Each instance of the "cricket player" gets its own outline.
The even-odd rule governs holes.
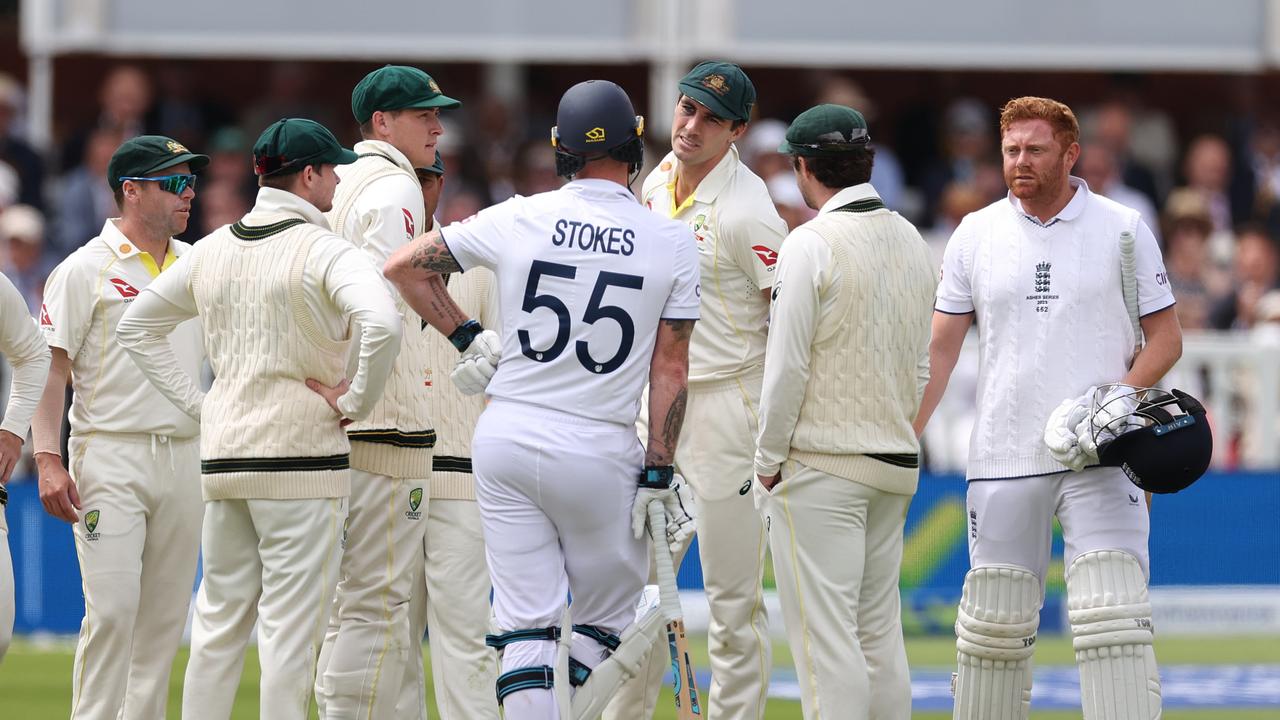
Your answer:
[[[400,346],[400,321],[381,276],[364,255],[330,231],[322,213],[330,208],[338,178],[334,166],[354,160],[325,127],[306,119],[284,119],[265,129],[252,149],[260,187],[254,207],[242,220],[210,233],[141,296],[121,322],[116,335],[149,380],[178,408],[201,423],[201,485],[205,502],[202,578],[193,622],[191,655],[185,678],[182,715],[185,720],[227,720],[238,688],[246,643],[256,620],[261,667],[260,717],[275,720],[304,720],[310,707],[317,656],[333,599],[350,484],[348,440],[342,425],[371,413]],[[199,315],[216,380],[206,396],[177,364],[165,338],[181,322]],[[359,325],[358,367],[348,382],[345,374],[353,325]]]
[[[942,395],[969,326],[977,322],[980,353],[978,408],[967,467],[970,571],[966,574],[957,623],[958,672],[955,683],[955,719],[1028,717],[1034,645],[1049,558],[1053,518],[1059,519],[1065,540],[1066,586],[1086,720],[1156,718],[1161,715],[1160,684],[1152,646],[1151,610],[1148,598],[1148,507],[1120,468],[1096,467],[1068,473],[1085,465],[1076,442],[1077,424],[1087,424],[1090,387],[1118,381],[1140,387],[1155,385],[1181,355],[1181,333],[1161,256],[1154,237],[1137,212],[1096,194],[1069,172],[1079,154],[1077,119],[1069,107],[1048,98],[1022,97],[1007,102],[1000,115],[1001,151],[1009,196],[965,217],[947,244],[932,324],[931,376],[915,426],[919,433]],[[1134,233],[1138,305],[1146,346],[1134,357],[1135,338],[1121,290],[1120,233]],[[1070,442],[1051,452],[1044,440],[1051,414],[1073,421]],[[1065,397],[1065,412],[1054,413]]]
[[[618,637],[631,624],[647,567],[643,527],[628,527],[627,517],[654,497],[663,501],[679,543],[693,526],[672,493],[673,462],[686,402],[687,346],[698,313],[696,256],[689,230],[638,207],[625,183],[642,161],[642,121],[624,91],[610,81],[594,80],[574,85],[561,99],[553,132],[558,174],[575,179],[559,190],[510,200],[419,239],[393,256],[385,271],[413,307],[463,353],[453,375],[464,392],[487,391],[491,401],[479,421],[472,444],[475,483],[494,594],[495,623],[501,632],[489,640],[503,655],[497,693],[508,719],[567,717],[570,686],[582,683],[576,697],[588,697],[607,665],[633,643],[649,648],[656,638],[645,632]],[[492,269],[500,288],[502,338],[460,312],[439,276],[477,266]],[[650,382],[650,408],[662,421],[651,425],[647,450],[641,447],[634,429],[645,379]],[[571,618],[564,605],[572,594]]]
[[[780,252],[772,306],[755,466],[789,642],[793,649],[805,719],[837,715],[852,720],[908,720],[911,716],[911,691],[902,627],[898,584],[906,513],[919,478],[919,445],[912,426],[928,376],[929,325],[936,282],[929,248],[912,225],[886,207],[870,183],[875,154],[864,117],[853,108],[828,104],[808,109],[792,122],[778,151],[790,155],[803,198],[819,216],[790,232]]]
[[[699,549],[706,594],[710,605],[709,649],[712,680],[705,705],[709,720],[759,720],[764,717],[771,653],[762,586],[767,541],[764,524],[752,501],[753,460],[771,288],[779,246],[787,232],[762,180],[741,162],[735,143],[746,131],[756,97],[754,85],[738,66],[723,62],[703,62],[681,79],[671,132],[672,150],[645,180],[641,200],[649,209],[689,226],[695,236],[701,275],[701,318],[691,339],[688,418],[675,463],[696,494]],[[663,652],[653,654],[644,679],[625,686],[605,716],[613,720],[647,720],[653,715],[662,674],[669,665]],[[642,418],[660,417],[651,408]]]
[[[392,291],[405,326],[401,350],[381,398],[368,417],[346,429],[352,444],[352,490],[346,540],[333,615],[320,658],[316,694],[325,719],[391,718],[409,665],[420,661],[420,638],[411,638],[408,611],[410,591],[425,533],[432,451],[436,438],[427,404],[430,394],[427,338],[418,316]],[[327,216],[334,232],[362,250],[380,269],[392,252],[421,233],[427,222],[421,187],[414,168],[431,166],[435,159],[435,145],[443,130],[439,117],[442,108],[457,108],[461,103],[442,94],[436,82],[421,69],[389,65],[367,74],[352,91],[352,109],[364,139],[354,147],[358,159],[338,169],[342,180]]]
[[[42,502],[49,515],[72,523],[86,606],[72,671],[72,718],[155,718],[164,716],[172,663],[186,622],[199,551],[202,506],[197,489],[199,423],[174,406],[151,385],[115,341],[116,326],[138,295],[190,250],[190,246],[173,238],[187,228],[197,172],[209,162],[169,137],[145,135],[124,142],[108,162],[107,179],[121,216],[107,220],[98,236],[89,240],[53,270],[46,285],[39,323],[52,353],[49,375],[31,427]],[[177,326],[171,341],[177,367],[197,375],[204,355],[198,321]],[[59,447],[68,377],[73,391],[68,462],[65,468]]]
[[[50,351],[28,313],[25,300],[7,277],[0,273],[0,350],[13,369],[6,408],[0,422],[0,661],[2,661],[11,641],[15,612],[14,579],[8,541],[8,529],[5,511],[7,492],[5,488],[21,456],[21,449],[46,380],[50,361]]]
[[[439,332],[427,332],[431,363],[429,367],[429,416],[434,418],[438,435],[433,462],[422,562],[415,567],[409,607],[410,635],[418,657],[410,659],[410,667],[402,685],[394,717],[427,720],[424,674],[419,645],[425,629],[429,635],[437,714],[444,720],[497,720],[500,712],[493,691],[497,676],[497,655],[483,640],[489,629],[491,589],[472,472],[471,438],[485,402],[482,396],[465,396],[445,378],[457,360],[457,351]],[[466,273],[452,273],[445,283],[461,309],[487,327],[499,327],[497,286],[489,269],[478,267]],[[433,166],[417,169],[429,230],[437,229],[433,217],[443,189],[445,165],[438,151]]]

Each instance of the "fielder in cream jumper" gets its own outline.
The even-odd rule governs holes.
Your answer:
[[[761,486],[756,493],[767,524],[781,605],[801,687],[804,718],[910,719],[911,691],[900,618],[899,575],[906,512],[917,485],[919,446],[911,425],[928,377],[929,318],[936,283],[928,247],[913,226],[885,206],[869,183],[874,159],[864,118],[855,109],[822,104],[799,115],[788,129],[779,152],[791,154],[802,195],[819,216],[792,231],[782,246],[775,280],[755,467]]]
[[[497,720],[500,711],[492,690],[498,674],[497,653],[483,641],[489,629],[491,588],[471,465],[471,438],[486,401],[481,396],[464,396],[447,377],[457,360],[457,350],[444,337],[429,331],[429,414],[435,421],[438,436],[433,460],[423,562],[415,567],[409,610],[411,637],[420,643],[425,628],[429,635],[437,712],[442,720]],[[498,327],[498,289],[490,270],[476,267],[469,272],[450,274],[445,285],[462,310],[488,327]],[[403,681],[395,717],[426,720],[424,666],[414,658]],[[443,189],[445,166],[438,152],[431,168],[417,168],[427,218],[433,218]]]
[[[751,502],[752,466],[770,295],[778,249],[787,231],[761,179],[742,163],[733,142],[745,133],[755,98],[754,86],[740,68],[728,63],[709,62],[698,65],[681,80],[672,126],[672,150],[646,179],[640,199],[651,210],[690,226],[696,239],[701,275],[700,319],[691,339],[688,409],[676,465],[696,494],[698,546],[710,611],[709,646],[712,680],[704,703],[709,720],[756,720],[763,717],[772,658],[762,588],[767,538],[763,523]],[[623,687],[606,715],[613,720],[638,720],[652,717],[663,672],[671,666],[661,644],[651,655],[644,677]],[[641,413],[642,422],[649,418],[647,406]]]
[[[118,328],[119,338],[151,381],[180,408],[201,421],[201,479],[205,499],[204,576],[199,590],[183,699],[183,718],[224,720],[229,717],[251,628],[256,620],[262,672],[260,716],[267,719],[303,720],[310,706],[316,660],[333,597],[350,483],[345,418],[367,417],[381,391],[399,347],[400,321],[381,277],[365,256],[329,231],[320,209],[328,209],[337,179],[333,165],[353,159],[323,127],[306,120],[283,120],[266,129],[253,150],[263,185],[248,216],[203,238],[165,281],[143,295]],[[180,320],[201,316],[216,381],[206,397],[174,363],[164,337]],[[360,324],[358,368],[348,384],[345,375],[352,325]]]
[[[0,420],[0,661],[2,661],[11,641],[15,610],[14,583],[8,540],[8,527],[5,512],[7,497],[5,486],[18,462],[31,420],[45,383],[50,362],[50,351],[28,313],[25,301],[9,279],[0,273],[0,351],[13,369],[10,382],[8,403]]]
[[[1064,537],[1068,602],[1086,720],[1160,718],[1160,684],[1152,646],[1151,610],[1147,594],[1149,517],[1142,495],[1118,468],[1095,467],[1072,473],[1051,454],[1043,439],[1048,418],[1064,398],[1087,397],[1089,387],[1121,381],[1136,386],[1153,386],[1181,355],[1181,335],[1158,245],[1137,212],[1091,192],[1084,182],[1068,174],[1079,153],[1076,117],[1066,105],[1045,98],[1024,97],[1008,102],[1001,114],[1002,156],[1010,196],[965,217],[946,247],[932,327],[932,377],[915,427],[922,429],[943,391],[970,325],[976,322],[981,346],[977,418],[971,440],[967,495],[971,570],[966,574],[956,629],[958,654],[954,714],[958,719],[1025,718],[1029,713],[1032,654],[1049,561],[1053,518],[1060,520]],[[1134,334],[1122,295],[1119,242],[1121,232],[1134,232],[1139,309],[1146,346],[1134,357]]]
[[[49,377],[32,425],[42,502],[49,514],[72,523],[86,606],[72,672],[72,718],[152,718],[164,715],[171,669],[187,617],[199,550],[202,506],[197,490],[199,424],[170,403],[149,384],[113,337],[118,323],[140,292],[170,269],[191,247],[171,237],[185,230],[194,191],[194,172],[208,162],[171,138],[144,135],[121,144],[109,161],[107,178],[122,215],[106,221],[101,232],[56,267],[47,281],[39,323],[52,352]],[[198,321],[175,328],[172,351],[185,372],[199,373],[203,352]],[[64,470],[59,448],[68,374],[74,395],[70,415],[69,462]]]
[[[335,720],[392,717],[404,678],[420,655],[420,643],[411,637],[408,610],[411,585],[426,527],[432,449],[436,436],[426,402],[432,389],[427,385],[427,340],[420,317],[390,288],[405,327],[399,354],[381,398],[370,415],[347,429],[352,445],[352,496],[336,603],[320,659],[316,692],[322,715]],[[342,179],[327,215],[335,232],[363,251],[379,269],[392,253],[422,232],[427,217],[415,169],[434,162],[436,141],[443,130],[439,117],[440,109],[457,107],[459,102],[441,94],[438,85],[423,71],[406,66],[387,66],[369,73],[352,91],[352,109],[364,140],[354,147],[359,159],[338,169]]]

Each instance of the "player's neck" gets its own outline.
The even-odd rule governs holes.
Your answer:
[[[604,159],[587,163],[580,172],[576,174],[575,179],[592,179],[612,181],[624,187],[628,187],[628,166],[619,162]]]
[[[1022,209],[1026,213],[1035,217],[1042,223],[1046,223],[1059,214],[1069,203],[1075,194],[1076,188],[1072,187],[1069,181],[1064,181],[1061,190],[1049,198],[1036,198],[1021,200]]]
[[[674,199],[677,207],[683,204],[689,196],[693,195],[700,184],[723,159],[728,152],[728,147],[724,152],[711,159],[695,165],[676,160],[676,179],[674,193]]]
[[[159,262],[163,259],[167,251],[170,238],[161,231],[154,230],[148,227],[136,217],[123,217],[115,222],[118,230],[128,239],[141,250],[149,254]]]

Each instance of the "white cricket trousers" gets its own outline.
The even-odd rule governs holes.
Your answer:
[[[191,655],[185,673],[182,712],[183,720],[227,720],[230,716],[250,635],[256,620],[261,671],[259,717],[265,720],[306,720],[311,703],[316,663],[333,597],[341,551],[341,539],[347,512],[347,497],[287,500],[247,499],[209,501],[206,505],[203,545],[204,574],[198,591],[192,628]]]
[[[971,567],[994,565],[1012,565],[1028,569],[1040,579],[1042,600],[1050,557],[1054,516],[1063,528],[1064,548],[1064,567],[1069,568],[1078,555],[1095,550],[1119,550],[1132,554],[1149,578],[1149,516],[1144,493],[1130,482],[1119,468],[1098,467],[1081,471],[1012,479],[969,481],[967,488],[967,504],[970,517],[969,552]]]
[[[352,469],[350,511],[334,604],[317,669],[316,694],[323,720],[343,720],[393,718],[401,687],[412,660],[421,656],[421,641],[410,637],[409,602],[416,568],[420,565],[427,510],[430,467],[423,467],[424,479],[397,478]]]
[[[801,689],[802,712],[806,720],[908,720],[911,716],[911,687],[901,623],[899,580],[905,518],[912,496],[884,492],[850,479],[834,476],[791,460],[784,464],[782,481],[770,491],[757,490],[768,530],[779,597]],[[857,459],[860,473],[894,475],[918,470],[899,468],[865,456]]]
[[[13,568],[8,539],[8,530],[5,506],[0,505],[0,662],[2,662],[11,642],[15,617],[15,600]]]
[[[764,716],[772,659],[767,615],[763,599],[763,580],[767,542],[764,524],[752,500],[757,412],[762,378],[759,368],[738,378],[689,385],[688,404],[676,458],[676,466],[696,494],[696,527],[705,591],[710,607],[708,647],[712,680],[702,704],[708,720],[761,720]],[[649,720],[653,715],[664,674],[669,674],[670,663],[666,645],[658,642],[648,655],[645,668],[619,690],[604,716],[607,720]],[[641,438],[647,441],[647,427],[640,423]],[[639,417],[647,418],[647,405]],[[676,558],[677,569],[684,556]]]
[[[180,439],[144,434],[95,433],[70,437],[70,469],[81,499],[80,520],[72,526],[86,604],[73,666],[71,718],[103,720],[164,718],[173,661],[182,637],[191,600],[199,552],[202,504],[199,482],[199,439]]]
[[[424,546],[425,560],[419,566],[410,601],[411,637],[420,642],[425,629],[429,636],[435,703],[440,720],[499,720],[499,709],[494,692],[499,667],[496,651],[485,644],[491,617],[490,592],[492,588],[487,567],[478,503],[473,500],[433,498],[430,502]],[[425,680],[419,645],[419,662],[412,663],[403,685],[396,711],[397,718],[426,720]]]
[[[476,487],[494,596],[495,625],[501,632],[559,626],[568,594],[572,594],[572,623],[596,626],[607,633],[620,634],[634,619],[634,609],[645,579],[648,540],[632,537],[630,514],[643,464],[643,453],[634,428],[582,419],[565,413],[523,404],[495,400],[486,408],[477,425],[472,446]],[[559,716],[551,690],[535,689],[511,693],[504,702],[506,720],[557,720]],[[532,666],[555,666],[556,645],[546,640],[509,644],[502,653],[501,672]],[[592,668],[602,659],[579,654],[576,639],[573,657]]]

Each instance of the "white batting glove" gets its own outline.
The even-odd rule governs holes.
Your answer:
[[[491,330],[485,330],[476,336],[469,346],[462,353],[451,375],[451,379],[461,392],[466,395],[482,394],[495,373],[501,354],[501,343],[498,334]]]
[[[1129,429],[1129,424],[1124,418],[1132,414],[1137,406],[1137,397],[1134,388],[1124,385],[1115,385],[1104,391],[1095,392],[1096,397],[1090,407],[1091,412],[1077,426],[1077,440],[1081,451],[1089,457],[1092,464],[1098,462],[1098,446],[1108,442]]]
[[[1081,422],[1088,417],[1089,405],[1094,389],[1090,387],[1090,391],[1079,397],[1064,400],[1051,414],[1044,430],[1044,441],[1054,459],[1074,471],[1081,471],[1088,463],[1088,459],[1080,448],[1077,429]]]
[[[662,504],[666,517],[667,543],[673,555],[681,552],[695,532],[693,497],[687,484],[679,473],[675,473],[669,487],[659,489],[642,487],[638,488],[632,511],[632,524],[633,536],[637,539],[643,537],[647,523],[649,502],[656,500]]]

